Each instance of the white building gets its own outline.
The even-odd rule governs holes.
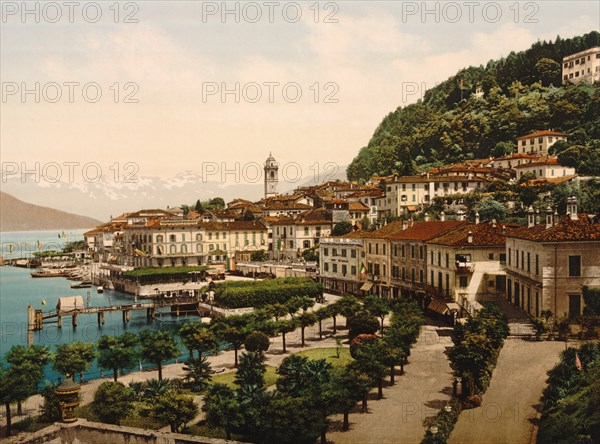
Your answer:
[[[517,152],[522,154],[525,153],[536,155],[542,155],[547,156],[549,152],[548,149],[555,143],[560,140],[567,140],[568,135],[564,133],[548,130],[538,131],[517,138]]]
[[[572,83],[578,83],[584,80],[590,83],[593,83],[600,80],[600,47],[596,47],[570,55],[563,58],[562,70],[563,84]]]
[[[567,210],[569,215],[560,219],[548,206],[545,221],[538,223],[531,209],[528,216],[528,226],[510,232],[507,236],[506,244],[507,270],[507,300],[533,316],[540,316],[542,310],[549,310],[557,318],[569,317],[574,320],[582,314],[584,306],[582,295],[582,286],[600,287],[600,216],[577,215],[577,201],[570,197]]]
[[[562,177],[571,176],[576,174],[575,168],[559,165],[557,157],[544,157],[536,161],[515,166],[514,168],[517,172],[517,178],[521,178],[525,174],[530,173],[534,174],[536,178],[544,178],[548,179]]]

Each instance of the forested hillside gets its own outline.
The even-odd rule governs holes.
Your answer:
[[[426,92],[422,101],[396,110],[385,117],[366,146],[362,148],[347,169],[348,178],[352,180],[366,179],[373,175],[412,174],[430,165],[507,154],[516,148],[515,138],[537,130],[550,129],[566,132],[571,136],[569,142],[556,147],[562,162],[577,167],[580,174],[600,174],[600,85],[581,84],[562,86],[561,65],[563,56],[600,45],[600,33],[595,31],[583,36],[570,39],[557,38],[554,42],[537,42],[528,50],[510,54],[505,58],[488,62],[486,66],[472,67],[461,70],[454,76]],[[473,96],[477,85],[483,85],[484,97],[478,98]]]

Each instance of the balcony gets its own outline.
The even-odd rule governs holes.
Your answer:
[[[460,275],[472,274],[474,272],[475,268],[475,264],[474,264],[470,262],[464,262],[456,261],[456,273]]]

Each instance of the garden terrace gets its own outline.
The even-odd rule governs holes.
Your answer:
[[[276,303],[284,303],[293,297],[298,296],[305,296],[316,299],[322,298],[323,294],[323,287],[321,283],[316,282],[309,278],[276,278],[276,279],[260,281],[247,281],[227,282],[215,285],[215,301],[219,304],[227,308],[260,307]]]

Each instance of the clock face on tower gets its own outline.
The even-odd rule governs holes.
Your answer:
[[[277,186],[276,182],[267,182],[267,191],[270,192],[275,192],[276,190],[276,186]]]

